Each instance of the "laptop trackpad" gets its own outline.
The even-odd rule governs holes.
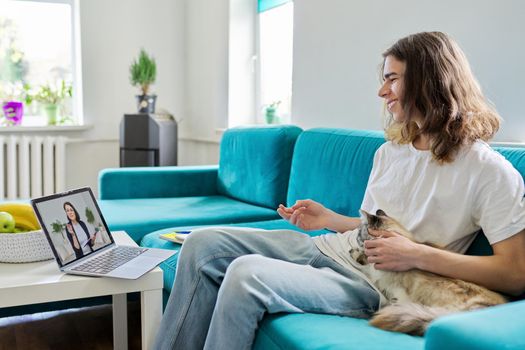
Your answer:
[[[141,276],[156,267],[163,259],[157,257],[143,256],[142,255],[135,258],[123,265],[110,272],[105,276],[111,277],[115,277],[131,279],[135,279]]]

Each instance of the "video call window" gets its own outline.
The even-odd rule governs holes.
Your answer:
[[[87,255],[102,248],[112,242],[106,230],[93,200],[88,192],[82,192],[42,202],[36,204],[39,212],[52,242],[53,246],[63,265]]]

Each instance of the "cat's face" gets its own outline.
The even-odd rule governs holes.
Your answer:
[[[368,264],[367,258],[364,252],[364,240],[375,239],[376,237],[369,235],[368,229],[389,231],[393,231],[410,238],[412,235],[398,222],[394,219],[388,216],[382,209],[377,210],[375,215],[362,210],[361,209],[362,219],[362,224],[359,233],[358,242],[360,242],[360,246],[350,250],[351,257],[357,262],[362,265]]]
[[[369,213],[361,209],[362,214],[366,217],[367,223],[369,228],[375,230],[393,231],[401,234],[402,235],[410,237],[411,236],[410,232],[397,221],[386,214],[382,209],[377,210],[375,215]]]

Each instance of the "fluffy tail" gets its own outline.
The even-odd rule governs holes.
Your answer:
[[[430,322],[436,318],[443,315],[452,313],[453,311],[444,308],[432,307],[411,303],[395,303],[379,310],[370,321],[370,324],[376,327],[386,330],[393,331],[422,336],[425,332]]]

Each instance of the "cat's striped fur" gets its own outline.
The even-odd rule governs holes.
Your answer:
[[[363,246],[350,251],[351,255],[361,266],[360,270],[366,275],[385,296],[389,302],[387,306],[380,309],[369,322],[374,326],[387,330],[401,332],[416,335],[423,335],[431,321],[440,316],[456,312],[476,309],[505,303],[506,299],[502,295],[475,284],[456,279],[444,277],[428,272],[417,270],[412,270],[404,272],[395,272],[376,270],[372,264],[368,264]],[[412,234],[405,229],[402,225],[379,209],[375,215],[363,212],[367,218],[368,227],[378,230],[394,231],[413,240]],[[368,230],[360,230],[360,235],[368,235]],[[372,236],[361,237],[360,241],[367,239],[372,239]]]

